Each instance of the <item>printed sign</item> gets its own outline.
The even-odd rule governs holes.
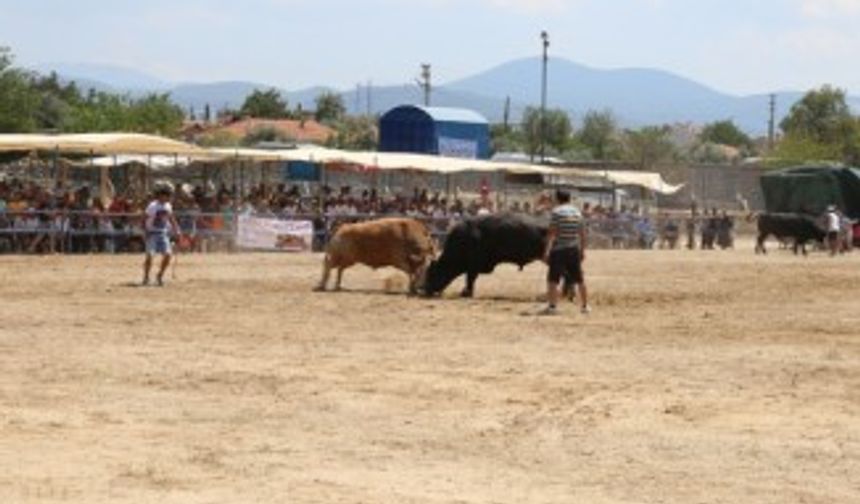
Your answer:
[[[478,158],[478,144],[476,141],[445,137],[439,137],[438,143],[439,149],[439,155],[444,156],[461,158],[474,159]]]
[[[267,218],[259,218],[246,215],[242,215],[238,217],[237,244],[240,248],[260,250],[266,250],[292,252],[310,252],[313,240],[313,223],[309,221],[289,221]]]

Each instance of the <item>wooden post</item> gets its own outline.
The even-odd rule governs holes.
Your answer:
[[[233,203],[234,209],[238,208],[239,192],[238,180],[237,180],[239,165],[238,151],[236,151],[233,164],[232,175],[233,197]]]
[[[446,201],[447,199],[450,206],[451,202],[451,174],[446,172],[445,176],[446,194]]]
[[[145,195],[149,195],[151,188],[152,166],[152,155],[147,153],[147,164],[144,171],[144,182],[143,186]]]
[[[502,171],[502,181],[503,191],[502,195],[503,197],[503,201],[506,211],[509,206],[508,197],[508,186],[507,173]]]
[[[240,163],[239,179],[240,181],[240,196],[243,200],[247,196],[246,183],[246,161],[242,160]]]
[[[59,159],[59,148],[60,147],[56,146],[53,152],[52,160],[53,172],[53,176],[55,187],[55,189],[60,189],[60,184]]]
[[[319,200],[319,204],[320,214],[324,214],[325,208],[325,188],[327,184],[327,171],[324,164],[320,163],[320,189],[319,193],[320,195]]]

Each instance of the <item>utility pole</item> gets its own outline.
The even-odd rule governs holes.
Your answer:
[[[547,94],[547,78],[548,56],[548,49],[550,45],[548,31],[542,31],[541,36],[543,48],[542,75],[541,111],[540,118],[540,153],[541,163],[545,163],[546,139],[546,116]]]
[[[768,138],[768,148],[769,152],[773,152],[775,145],[775,120],[776,98],[776,94],[770,94],[769,113]]]
[[[356,89],[354,107],[355,115],[359,117],[361,110],[361,83],[356,83]]]
[[[509,129],[510,110],[511,104],[511,99],[509,95],[506,98],[503,116],[503,124],[504,130],[506,133]]]
[[[367,86],[367,116],[370,117],[372,116],[372,81],[368,79]]]
[[[430,64],[421,64],[421,77],[418,81],[419,87],[423,90],[424,96],[424,103],[425,107],[429,107],[431,102],[431,96],[432,88],[431,79],[432,73]]]

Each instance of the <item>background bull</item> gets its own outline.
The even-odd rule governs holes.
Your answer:
[[[474,296],[474,285],[478,275],[492,273],[497,265],[504,263],[513,263],[521,268],[534,261],[542,258],[545,248],[548,225],[524,216],[509,214],[499,214],[467,219],[452,228],[447,238],[442,255],[430,265],[427,271],[424,288],[426,295],[438,295],[443,291],[459,276],[466,274],[466,286],[462,293],[463,298]]]
[[[755,249],[757,253],[767,254],[765,243],[769,236],[773,235],[780,240],[792,240],[795,255],[801,250],[805,256],[807,252],[805,246],[810,241],[823,242],[827,233],[819,226],[816,219],[810,216],[802,214],[788,214],[766,213],[758,216],[758,235]]]

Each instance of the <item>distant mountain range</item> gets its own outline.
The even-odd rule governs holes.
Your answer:
[[[575,122],[590,110],[611,110],[624,127],[671,123],[690,123],[701,124],[730,118],[743,129],[756,136],[767,132],[769,95],[738,96],[720,92],[689,79],[664,71],[652,69],[596,69],[558,58],[548,61],[548,103],[550,108],[561,108],[572,114]],[[208,103],[213,110],[240,107],[245,97],[255,89],[266,89],[273,86],[253,82],[171,83],[135,70],[107,65],[51,64],[38,66],[34,69],[44,74],[55,70],[64,80],[75,80],[82,87],[139,95],[146,92],[169,92],[176,103],[186,108],[194,108],[199,114]],[[469,108],[481,113],[492,122],[502,122],[506,98],[511,98],[511,121],[518,121],[527,105],[540,103],[541,61],[538,57],[509,62],[470,77],[435,88],[432,95],[432,105]],[[420,104],[423,100],[422,92],[415,86],[378,86],[370,89],[362,88],[340,92],[350,113],[365,112],[380,113],[400,104]],[[313,110],[315,97],[330,88],[315,87],[297,91],[280,90],[291,106],[301,105]],[[778,122],[793,104],[803,96],[803,91],[777,93]],[[860,98],[852,97],[848,100],[855,110],[860,110]]]

